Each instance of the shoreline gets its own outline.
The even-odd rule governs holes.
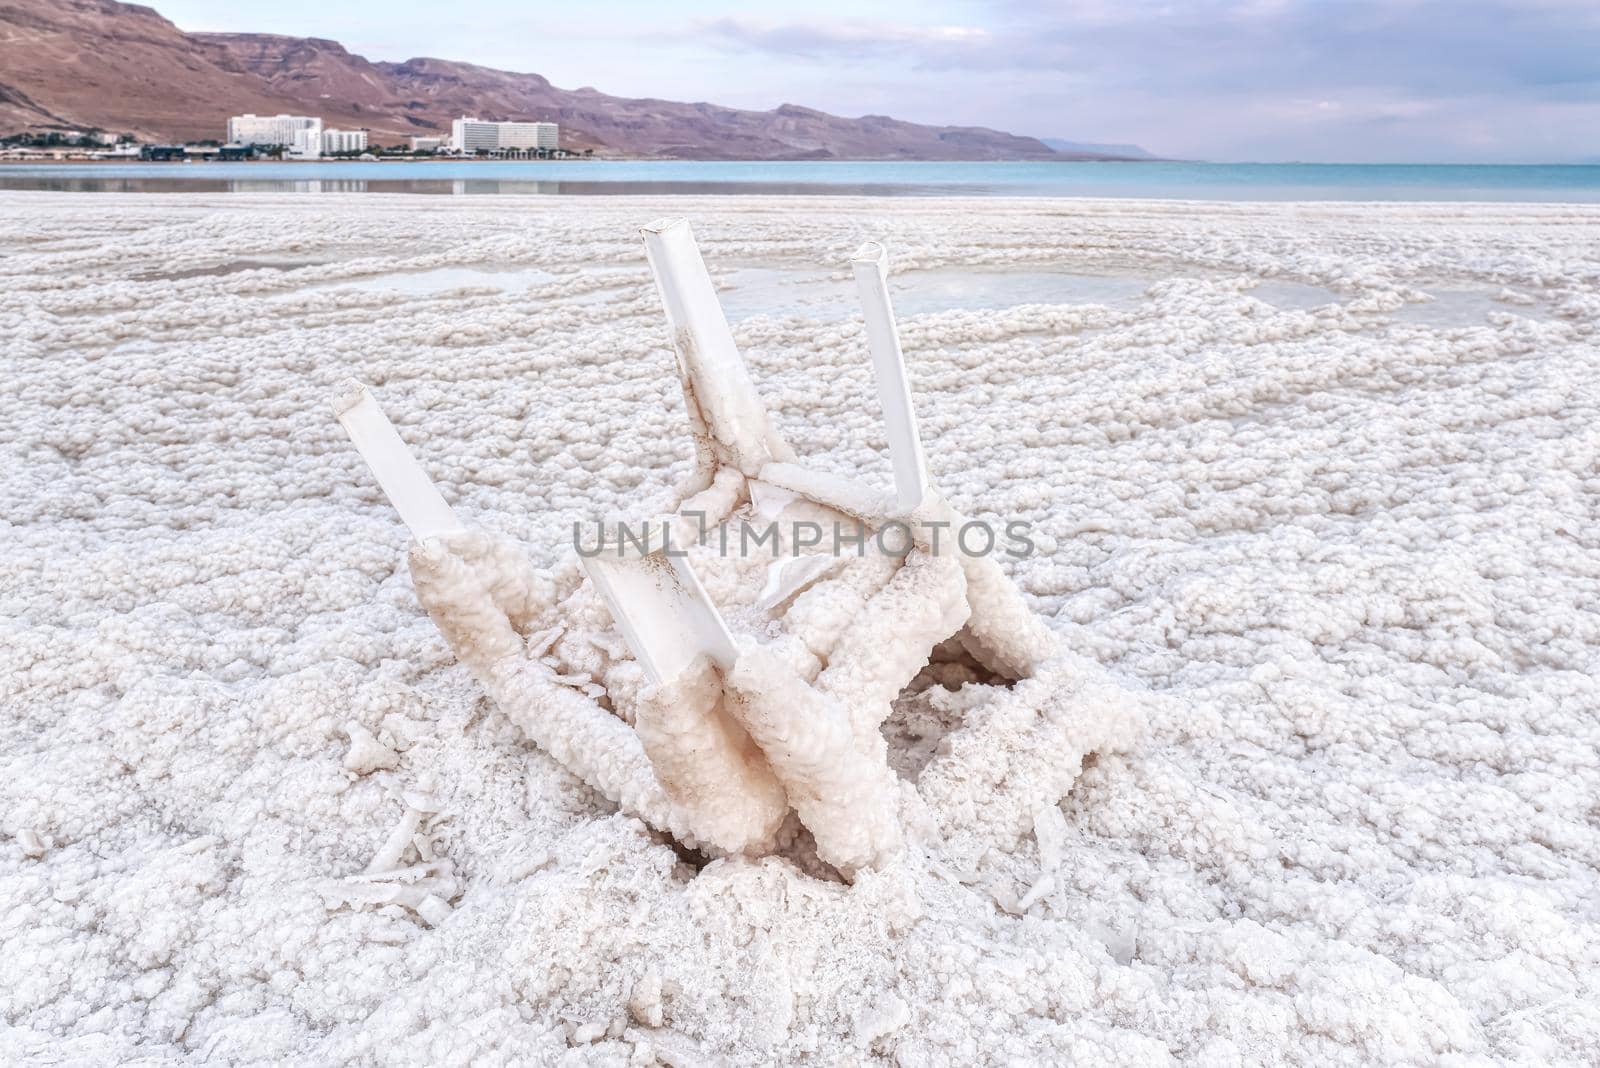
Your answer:
[[[795,196],[817,198],[868,196],[895,199],[971,197],[1069,202],[1093,199],[1245,203],[1600,203],[1600,165],[1389,165],[1144,163],[1134,167],[1111,161],[994,163],[865,161],[499,160],[432,158],[371,161],[0,161],[0,189],[86,193],[254,193],[353,194],[648,196]]]

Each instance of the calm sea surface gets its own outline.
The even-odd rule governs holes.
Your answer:
[[[0,189],[99,192],[243,192],[492,194],[784,194],[920,196],[1099,196],[1179,199],[1600,202],[1600,166],[1127,163],[728,162],[408,161],[404,162],[0,164]]]

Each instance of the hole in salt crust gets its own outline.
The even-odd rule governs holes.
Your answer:
[[[889,766],[903,779],[914,781],[937,753],[945,736],[960,727],[964,717],[959,701],[952,700],[957,692],[966,685],[1009,686],[1009,681],[988,672],[952,639],[935,649],[929,663],[896,698],[892,712],[880,727],[887,743]]]

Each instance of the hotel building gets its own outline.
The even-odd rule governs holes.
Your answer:
[[[368,146],[368,132],[364,130],[351,131],[347,130],[325,129],[322,133],[321,151],[325,154],[356,153],[365,152]]]
[[[279,146],[293,150],[297,149],[297,135],[299,135],[298,147],[302,150],[311,148],[314,140],[315,147],[311,155],[321,155],[322,120],[318,117],[286,115],[262,116],[248,113],[228,118],[226,143],[248,145]]]
[[[552,150],[558,148],[558,125],[554,123],[535,122],[488,121],[464,116],[453,121],[450,147],[455,151],[470,154],[480,151],[517,150]]]

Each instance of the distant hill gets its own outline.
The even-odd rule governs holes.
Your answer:
[[[1040,138],[1041,142],[1059,154],[1085,159],[1154,160],[1159,158],[1138,145],[1129,144],[1077,142],[1054,138]]]
[[[411,135],[447,135],[454,117],[519,118],[560,122],[564,147],[615,155],[701,159],[766,159],[1044,160],[1062,158],[1044,141],[985,128],[919,125],[879,115],[849,119],[790,104],[768,111],[741,110],[709,104],[612,97],[591,88],[560,90],[537,74],[515,73],[436,58],[413,58],[401,63],[371,62],[331,40],[270,35],[186,33],[149,8],[105,0],[0,0],[0,133],[93,128],[155,140],[221,139],[229,115],[289,113],[320,115],[331,127],[369,129],[376,143],[397,143]]]

